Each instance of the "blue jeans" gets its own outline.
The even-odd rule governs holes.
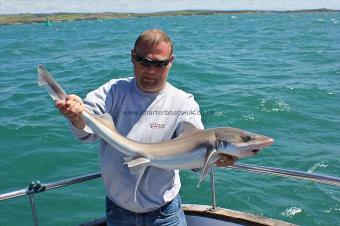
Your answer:
[[[109,198],[106,198],[106,209],[107,225],[110,226],[187,226],[186,221],[184,213],[181,207],[181,200],[178,194],[174,200],[155,210],[149,212],[143,213],[137,213],[131,212],[115,205]]]

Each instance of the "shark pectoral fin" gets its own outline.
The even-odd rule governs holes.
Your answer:
[[[147,168],[148,167],[144,165],[142,169],[140,169],[138,173],[137,178],[136,184],[134,190],[134,201],[136,202],[137,191],[140,183],[144,175]]]
[[[199,187],[199,186],[202,181],[207,175],[211,167],[219,158],[218,151],[217,153],[216,149],[212,149],[207,152],[207,153],[205,162],[201,172],[201,174],[197,187]]]
[[[125,162],[125,164],[127,164],[129,169],[132,174],[136,174],[145,170],[145,168],[149,165],[150,161],[149,159],[142,157],[128,161]]]
[[[124,164],[127,164],[129,169],[132,174],[137,176],[137,179],[136,184],[134,190],[134,199],[135,203],[136,201],[137,190],[140,182],[150,162],[150,160],[146,158],[143,157],[137,158],[129,156],[125,157],[124,158],[125,161]]]

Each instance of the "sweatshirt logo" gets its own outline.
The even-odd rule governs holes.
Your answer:
[[[167,124],[160,123],[156,123],[154,122],[149,124],[150,128],[155,129],[160,129],[165,128],[165,125]]]

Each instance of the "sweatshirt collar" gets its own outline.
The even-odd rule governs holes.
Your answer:
[[[138,86],[136,81],[134,77],[133,79],[133,84],[134,88],[138,93],[146,96],[155,97],[159,95],[164,93],[165,92],[169,89],[169,84],[167,81],[164,88],[158,92],[154,92],[156,93],[142,91]]]

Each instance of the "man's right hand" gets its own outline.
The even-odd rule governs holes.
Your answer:
[[[77,128],[82,130],[85,126],[85,122],[83,118],[81,117],[82,113],[85,109],[84,105],[80,97],[76,95],[72,94],[68,95],[65,100],[57,100],[55,103],[56,108],[58,108],[61,113],[68,119],[69,119],[72,124]]]

